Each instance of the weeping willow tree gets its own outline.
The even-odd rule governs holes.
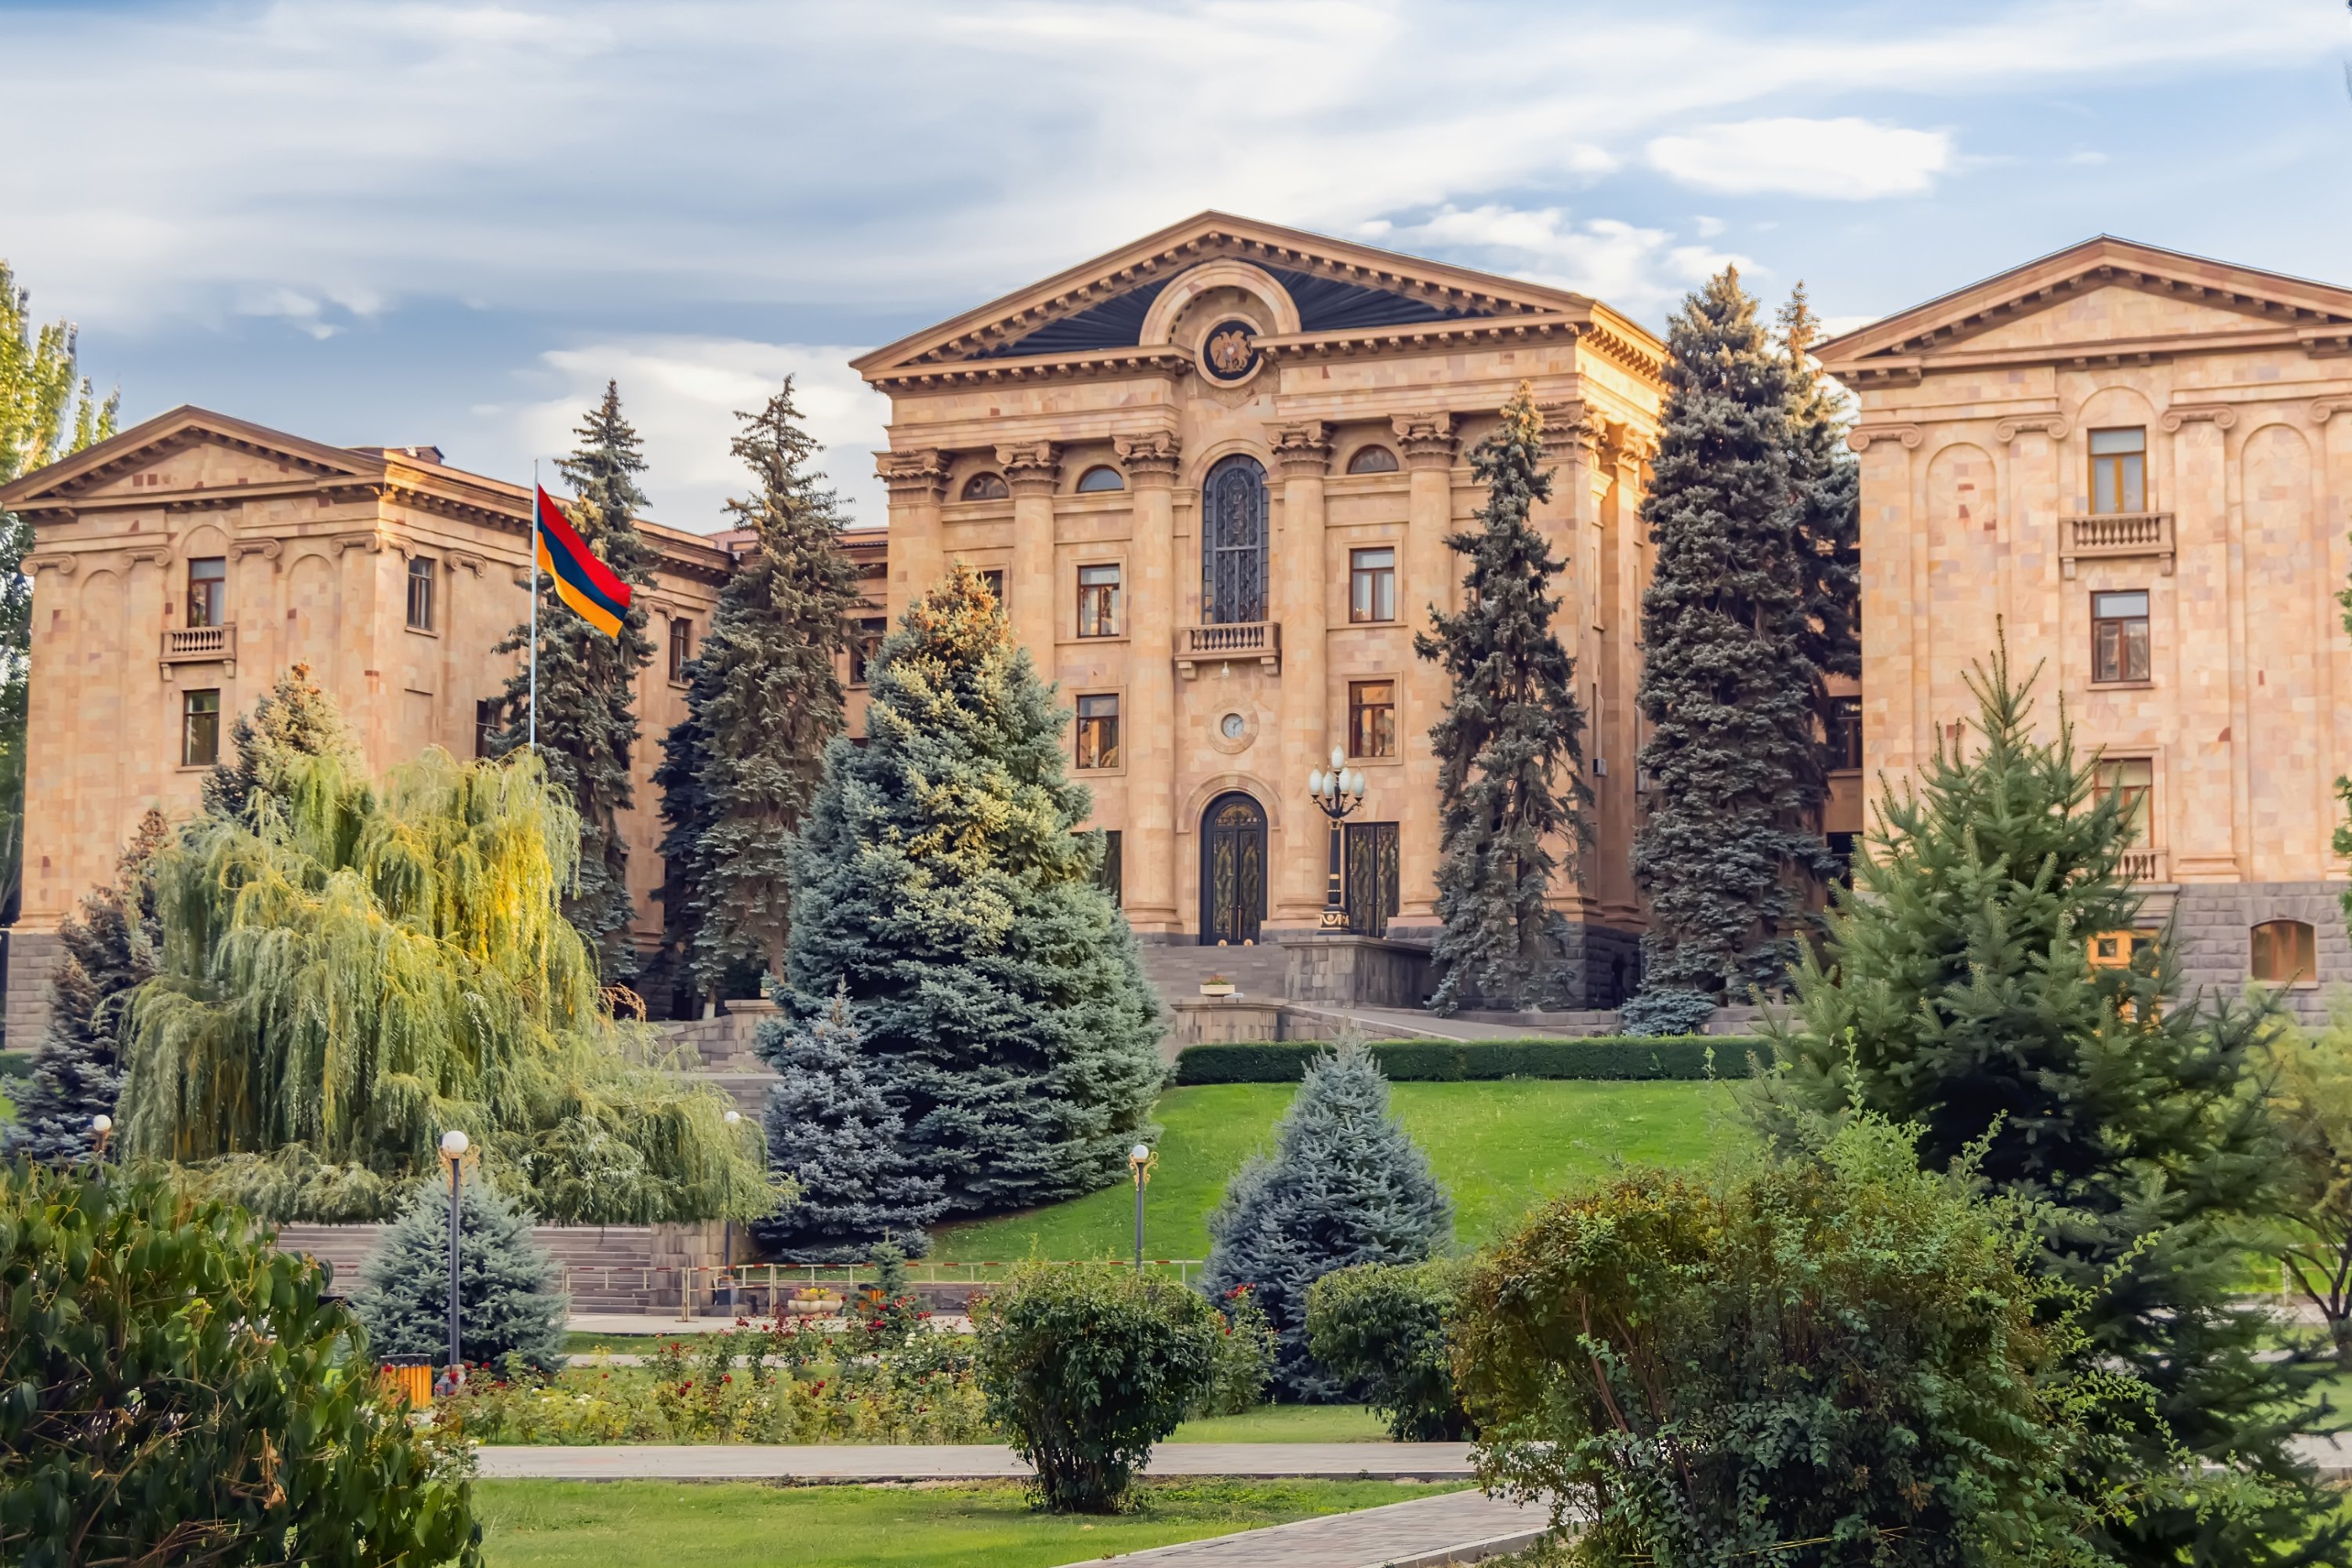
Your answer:
[[[730,1126],[720,1094],[684,1083],[656,1059],[652,1032],[614,1018],[585,942],[557,908],[578,874],[579,817],[534,756],[462,765],[436,748],[372,788],[338,755],[289,757],[281,790],[257,797],[242,816],[204,816],[160,860],[156,873],[163,936],[161,969],[138,999],[122,1122],[129,1154],[178,1161],[217,1185],[277,1194],[278,1218],[305,1217],[314,1188],[345,1219],[353,1193],[398,1190],[436,1167],[438,1140],[448,1128],[467,1131],[493,1181],[543,1219],[562,1223],[627,1223],[759,1216],[778,1202],[751,1121]]]

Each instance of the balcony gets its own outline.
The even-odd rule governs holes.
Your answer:
[[[2138,512],[2063,517],[2059,520],[2063,577],[2075,577],[2077,560],[2086,558],[2160,557],[2162,574],[2171,575],[2175,552],[2174,514],[2167,512]]]
[[[1176,630],[1174,656],[1178,671],[1187,679],[1197,678],[1199,665],[1227,665],[1255,662],[1268,673],[1277,672],[1280,666],[1280,627],[1277,622],[1264,621],[1182,626]]]
[[[236,654],[236,629],[234,623],[217,626],[184,628],[167,628],[162,633],[161,662],[166,666],[181,663],[235,661]]]
[[[2126,849],[2121,856],[2120,870],[2126,879],[2137,884],[2163,883],[2166,879],[2166,857],[2164,849],[2143,846]]]

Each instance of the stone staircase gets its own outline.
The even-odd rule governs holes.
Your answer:
[[[718,1226],[535,1226],[532,1235],[556,1262],[573,1312],[641,1313],[677,1308],[683,1274],[689,1273],[698,1300],[707,1300],[720,1249]],[[278,1244],[281,1251],[307,1253],[331,1265],[336,1293],[349,1296],[360,1288],[360,1269],[378,1246],[384,1226],[289,1225],[279,1227]],[[737,1236],[739,1251],[746,1244]]]

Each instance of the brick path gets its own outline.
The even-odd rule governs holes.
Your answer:
[[[1008,1449],[999,1446],[894,1446],[634,1445],[586,1447],[486,1446],[478,1450],[481,1476],[497,1479],[862,1481],[901,1481],[1026,1478],[1030,1468]],[[1291,1478],[1467,1479],[1472,1474],[1466,1444],[1450,1443],[1171,1443],[1155,1447],[1146,1473],[1155,1476],[1208,1476],[1255,1479]]]
[[[1469,1491],[1418,1500],[1134,1552],[1113,1559],[1096,1559],[1071,1568],[1093,1568],[1112,1563],[1143,1568],[1438,1568],[1441,1564],[1471,1563],[1526,1548],[1546,1534],[1547,1512]]]

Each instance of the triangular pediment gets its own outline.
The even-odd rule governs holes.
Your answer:
[[[1219,261],[1243,262],[1269,273],[1297,310],[1300,331],[1364,331],[1444,321],[1588,312],[1595,303],[1585,296],[1209,211],[867,354],[854,363],[870,380],[907,367],[994,359],[1083,354],[1136,346],[1154,302],[1169,285],[1194,267]]]
[[[16,510],[230,488],[312,482],[322,477],[381,478],[387,468],[382,457],[323,445],[187,405],[142,423],[20,479],[0,491],[0,505]]]
[[[1814,352],[1832,373],[1851,379],[1947,356],[2052,356],[2113,353],[2121,345],[2144,353],[2250,334],[2328,344],[2352,332],[2352,290],[2103,236],[1975,283],[1824,342]]]

